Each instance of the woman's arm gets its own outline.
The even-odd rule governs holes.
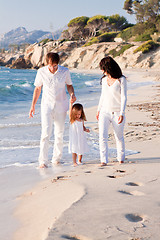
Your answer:
[[[127,82],[125,77],[122,77],[121,80],[121,108],[120,115],[124,115],[126,106],[127,98]]]
[[[127,99],[127,82],[125,77],[123,76],[121,79],[121,108],[120,115],[118,119],[118,124],[122,123],[124,118],[125,111]]]

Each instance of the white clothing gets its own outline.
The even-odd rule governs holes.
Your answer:
[[[63,136],[66,113],[68,109],[68,101],[65,89],[65,84],[72,85],[72,80],[71,82],[70,74],[68,68],[58,65],[58,69],[54,74],[50,72],[48,66],[43,67],[38,70],[36,76],[34,85],[38,87],[43,86],[43,89],[41,105],[41,126],[42,128],[40,145],[39,164],[46,164],[48,161],[48,155],[49,141],[51,136],[52,130],[52,125],[54,120],[54,133],[55,137],[54,142],[54,148],[52,162],[56,161],[60,161],[62,156],[63,144]]]
[[[69,135],[69,153],[75,153],[79,155],[83,155],[84,153],[88,152],[89,149],[88,146],[85,134],[83,127],[83,121],[77,121],[77,120],[70,124]]]
[[[120,79],[118,79],[110,86],[108,85],[107,80],[107,76],[103,78],[102,79],[102,91],[98,107],[99,115],[99,136],[100,156],[101,162],[107,163],[108,161],[108,131],[110,123],[112,123],[113,128],[116,141],[117,149],[117,160],[120,161],[124,161],[125,157],[125,146],[123,134],[124,127],[125,121],[125,110],[127,98],[127,88],[126,79],[123,75]],[[120,115],[123,115],[123,119],[122,123],[118,124],[118,119]]]
[[[117,149],[117,160],[120,161],[124,161],[125,157],[125,146],[123,134],[125,120],[124,118],[121,124],[118,124],[118,118],[120,114],[120,112],[109,113],[103,112],[100,111],[99,118],[99,138],[100,154],[100,158],[101,162],[108,163],[108,131],[110,123],[112,123],[113,128],[116,141]]]
[[[34,85],[38,87],[43,86],[42,102],[41,103],[54,109],[59,112],[66,112],[68,109],[68,102],[66,93],[65,88],[65,84],[70,85],[72,85],[72,83],[70,75],[68,68],[58,65],[58,69],[54,74],[50,72],[48,66],[43,67],[38,70],[36,76]]]
[[[102,91],[98,107],[98,111],[109,112],[120,112],[120,115],[124,115],[126,105],[127,97],[127,86],[126,79],[123,75],[120,79],[118,79],[110,86],[108,85],[107,80],[107,76],[103,78],[102,79]]]
[[[48,107],[47,108],[42,106],[41,109],[41,122],[42,130],[40,144],[39,164],[47,164],[48,162],[48,156],[49,142],[52,132],[52,128],[53,122],[54,120],[54,145],[53,152],[52,163],[57,162],[59,162],[62,156],[63,146],[63,136],[65,121],[66,116],[66,112],[57,112],[54,110]]]

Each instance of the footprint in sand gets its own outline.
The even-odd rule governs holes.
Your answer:
[[[67,235],[62,235],[61,238],[71,240],[92,240],[88,238],[83,236],[76,236],[78,235],[73,236],[66,234]]]
[[[119,175],[110,175],[107,177],[112,178],[118,178],[126,176],[124,175],[126,174],[123,174]],[[116,170],[116,172],[121,173],[125,173],[127,171],[123,170]]]
[[[113,178],[120,178],[124,176],[122,175],[110,175],[106,177]]]
[[[141,183],[129,182],[127,183],[126,184],[126,185],[131,186],[143,186],[143,184]]]
[[[59,180],[67,180],[72,176],[58,176],[50,181],[53,183],[56,182]]]
[[[126,214],[125,217],[131,222],[139,222],[144,220],[144,217],[140,215],[136,214]]]
[[[119,190],[120,193],[131,195],[136,196],[141,196],[146,195],[142,192],[138,191],[131,191]]]

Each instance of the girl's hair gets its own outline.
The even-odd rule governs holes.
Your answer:
[[[86,117],[84,112],[83,107],[80,103],[77,103],[73,105],[72,108],[70,119],[71,124],[76,120],[76,116],[75,116],[78,111],[81,111],[81,115],[80,119],[84,120],[85,121],[86,121]]]
[[[122,73],[121,69],[117,63],[112,57],[108,56],[102,59],[101,60],[99,64],[100,68],[100,69],[104,71],[104,73],[110,74],[112,78],[119,79],[121,76],[122,78]],[[102,82],[102,78],[104,77],[107,75],[103,75],[103,77],[101,78],[101,82]]]

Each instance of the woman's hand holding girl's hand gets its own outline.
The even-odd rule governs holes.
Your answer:
[[[124,117],[122,116],[124,115],[120,115],[118,119],[118,124],[122,123]]]
[[[96,118],[99,122],[99,110],[96,115]]]

